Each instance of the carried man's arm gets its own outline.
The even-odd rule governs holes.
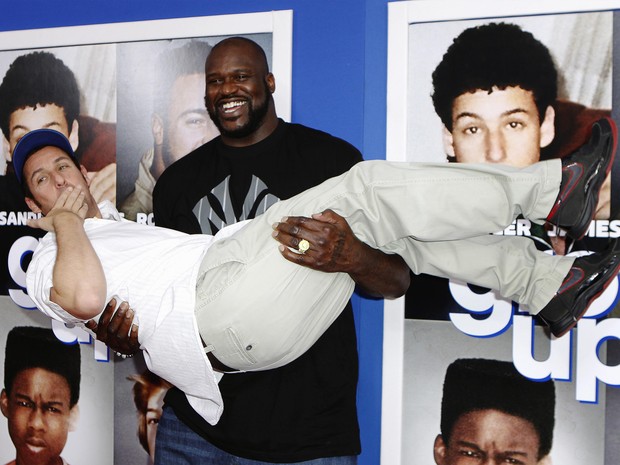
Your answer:
[[[56,234],[57,252],[52,278],[53,285],[50,296],[51,300],[75,317],[86,320],[92,318],[100,313],[106,302],[106,278],[99,258],[85,232],[83,225],[88,207],[84,201],[84,193],[78,188],[67,188],[59,197],[54,206],[45,217],[28,221],[30,226],[43,229]]]

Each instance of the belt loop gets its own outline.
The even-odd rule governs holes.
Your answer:
[[[203,339],[201,337],[201,341],[203,345],[204,351],[207,354],[213,351],[214,350],[214,346],[211,344],[209,344],[205,343]]]

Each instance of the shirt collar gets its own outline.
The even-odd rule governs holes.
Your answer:
[[[102,218],[105,219],[112,220],[121,221],[122,218],[120,214],[113,204],[108,200],[104,200],[98,204],[99,209],[101,213]]]

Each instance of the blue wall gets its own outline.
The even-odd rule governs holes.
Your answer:
[[[293,121],[323,130],[345,139],[360,149],[367,158],[385,158],[385,112],[387,37],[387,0],[237,0],[233,2],[225,0],[109,0],[102,2],[93,0],[55,1],[34,0],[26,2],[13,2],[0,17],[0,31],[199,16],[290,9],[294,10],[293,34]],[[359,465],[379,464],[380,430],[382,328],[382,302],[355,298],[360,354],[360,379],[358,400],[363,451]]]

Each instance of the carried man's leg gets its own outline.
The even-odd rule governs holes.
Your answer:
[[[354,232],[368,244],[390,252],[394,244],[405,245],[403,256],[414,270],[423,270],[429,263],[417,263],[415,250],[418,241],[451,241],[486,235],[504,228],[519,214],[536,222],[551,220],[575,236],[583,235],[592,218],[601,184],[611,166],[615,149],[615,128],[607,119],[595,126],[591,142],[574,155],[575,160],[555,160],[537,164],[522,170],[490,165],[449,165],[367,162],[359,164],[349,172],[288,200],[277,204],[234,236],[216,244],[209,250],[202,267],[202,285],[198,292],[197,319],[205,341],[214,347],[214,354],[227,365],[243,369],[271,368],[285,363],[299,355],[295,343],[312,344],[336,317],[354,286],[348,276],[321,273],[291,264],[281,258],[270,236],[271,224],[288,215],[309,215],[329,207],[346,218]],[[555,276],[544,286],[533,291],[532,278],[548,273],[548,267],[540,269],[511,248],[499,260],[508,276],[496,276],[500,285],[526,289],[517,300],[536,309],[548,302],[557,303],[559,299],[552,299],[571,267],[571,258],[549,257],[557,263]],[[567,301],[561,304],[561,310],[573,319],[579,318],[593,299],[616,274],[620,259],[614,248],[587,260],[581,268],[581,278],[574,282]],[[281,360],[259,352],[258,334],[264,331],[267,335],[293,347]],[[289,300],[291,309],[306,303],[305,314],[268,315],[273,307],[286,308]],[[457,270],[446,270],[444,277],[461,276],[469,283],[485,285],[472,279],[466,263]],[[483,281],[502,267],[477,270]],[[213,316],[230,316],[230,321],[221,321],[217,328],[212,328]],[[566,317],[554,313],[548,320],[554,329],[555,322]],[[333,310],[320,314],[313,313],[323,305]],[[509,282],[515,273],[521,276],[516,286]],[[566,324],[562,323],[554,333],[564,332]],[[265,353],[280,354],[272,346]],[[602,268],[607,271],[602,275],[595,272]],[[281,305],[274,306],[273,295]],[[217,335],[226,334],[225,341]]]

